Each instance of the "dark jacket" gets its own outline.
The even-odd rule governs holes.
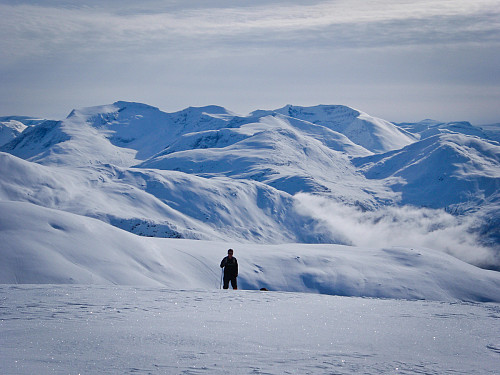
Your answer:
[[[238,276],[238,265],[237,260],[234,256],[230,259],[226,256],[221,262],[220,267],[225,269],[224,270],[224,276],[229,278],[233,278]]]

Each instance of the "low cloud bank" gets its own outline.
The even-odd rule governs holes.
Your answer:
[[[500,270],[500,254],[494,249],[482,245],[477,234],[473,229],[477,227],[477,219],[473,217],[456,217],[442,210],[419,208],[409,206],[397,207],[384,207],[374,211],[364,211],[357,207],[348,206],[325,198],[304,193],[299,193],[295,195],[297,201],[296,208],[300,213],[310,215],[318,218],[320,223],[313,229],[323,233],[327,231],[331,233],[342,242],[353,246],[370,247],[388,247],[392,246],[423,247],[442,251],[471,264],[481,267]]]

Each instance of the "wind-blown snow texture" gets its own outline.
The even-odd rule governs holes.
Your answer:
[[[471,264],[500,270],[499,250],[500,238],[499,229],[500,144],[493,140],[493,124],[487,132],[466,123],[443,124],[429,120],[414,124],[394,124],[345,106],[286,107],[272,111],[256,111],[246,116],[239,116],[221,107],[188,108],[177,113],[166,113],[145,104],[117,102],[110,105],[75,110],[63,121],[41,120],[23,117],[1,118],[1,135],[6,141],[0,151],[0,193],[2,229],[3,256],[12,262],[2,264],[2,282],[38,283],[113,282],[130,284],[179,277],[173,267],[168,271],[151,266],[130,272],[130,278],[122,279],[98,263],[111,256],[113,267],[122,267],[113,254],[123,252],[123,243],[107,224],[140,236],[124,241],[144,250],[148,237],[206,240],[245,248],[246,244],[274,245],[296,243],[349,245],[349,247],[327,246],[331,263],[338,254],[351,254],[353,262],[366,252],[385,261],[376,263],[376,271],[382,272],[385,262],[398,265],[399,256],[386,258],[391,251],[424,254],[423,273],[433,262],[454,264],[450,269],[457,271],[463,266],[448,258],[445,252]],[[397,281],[398,292],[390,293],[369,283],[365,289],[343,290],[327,265],[319,263],[308,268],[319,267],[324,274],[301,275],[302,283],[291,282],[283,273],[284,282],[249,279],[243,285],[252,289],[262,283],[290,291],[311,290],[327,293],[411,298],[497,300],[496,276],[478,277],[495,280],[486,295],[461,291],[455,295],[425,286],[424,291],[412,292],[409,279]],[[72,222],[81,217],[100,219],[91,223],[97,229],[76,241],[59,218]],[[348,280],[344,284],[366,283],[370,278],[364,269],[356,280]],[[147,252],[129,249],[130,255],[140,263]],[[307,250],[299,245],[281,245],[275,259],[287,247]],[[82,266],[81,259],[95,253],[94,261]],[[193,249],[211,247],[207,242],[197,242]],[[408,264],[421,259],[403,256]],[[40,257],[45,267],[32,262]],[[22,225],[30,216],[30,226]],[[129,269],[126,263],[119,275]],[[194,286],[208,286],[204,281]]]

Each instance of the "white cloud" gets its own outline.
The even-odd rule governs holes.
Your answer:
[[[440,210],[410,207],[386,207],[373,211],[362,211],[358,208],[340,204],[324,198],[302,193],[295,195],[298,201],[297,208],[300,212],[312,214],[322,220],[319,231],[327,230],[335,234],[346,243],[356,246],[369,247],[411,246],[428,248],[448,253],[467,262],[481,266],[500,266],[500,260],[495,251],[481,245],[477,236],[469,230],[474,226],[473,217],[457,217]]]
[[[271,3],[267,5],[208,8],[201,1],[198,8],[181,8],[155,11],[151,9],[133,14],[127,11],[127,5],[115,7],[105,6],[72,8],[29,5],[0,5],[0,12],[3,16],[0,26],[0,32],[3,36],[0,46],[10,54],[20,56],[73,48],[74,53],[84,50],[118,49],[123,48],[179,47],[187,43],[201,47],[208,42],[224,45],[250,44],[264,46],[271,44],[275,47],[284,46],[283,42],[300,43],[305,47],[318,46],[326,47],[339,46],[345,48],[362,45],[425,43],[447,42],[460,40],[467,41],[467,35],[471,35],[474,42],[490,40],[500,29],[500,3],[494,0],[462,1],[381,1],[342,0],[322,2],[310,5]]]
[[[219,104],[241,112],[277,107],[290,103],[303,105],[325,103],[350,105],[389,120],[404,121],[433,117],[446,121],[465,120],[481,123],[498,122],[498,61],[500,53],[500,0],[432,0],[370,0],[303,1],[265,0],[166,1],[158,0],[86,0],[78,3],[65,0],[0,0],[0,110],[3,114],[26,113],[42,116],[55,113],[65,114],[74,107],[104,104],[120,99],[143,101],[167,110],[178,110],[190,105]]]

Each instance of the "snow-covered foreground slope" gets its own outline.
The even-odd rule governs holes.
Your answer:
[[[303,374],[497,374],[500,352],[500,309],[498,304],[481,304],[371,299],[277,292],[176,290],[150,287],[88,286],[0,286],[0,373],[6,374]]]
[[[0,202],[0,208],[6,215],[0,219],[0,258],[0,283],[40,284],[108,284],[165,286],[171,288],[189,288],[217,289],[220,285],[220,262],[229,247],[233,247],[240,264],[239,285],[242,289],[258,289],[265,287],[270,290],[320,293],[337,295],[411,299],[482,301],[500,301],[500,273],[478,268],[443,253],[427,249],[416,249],[399,247],[383,248],[366,248],[335,245],[310,245],[298,244],[262,245],[225,242],[149,238],[137,236],[113,227],[98,220],[18,202]]]

